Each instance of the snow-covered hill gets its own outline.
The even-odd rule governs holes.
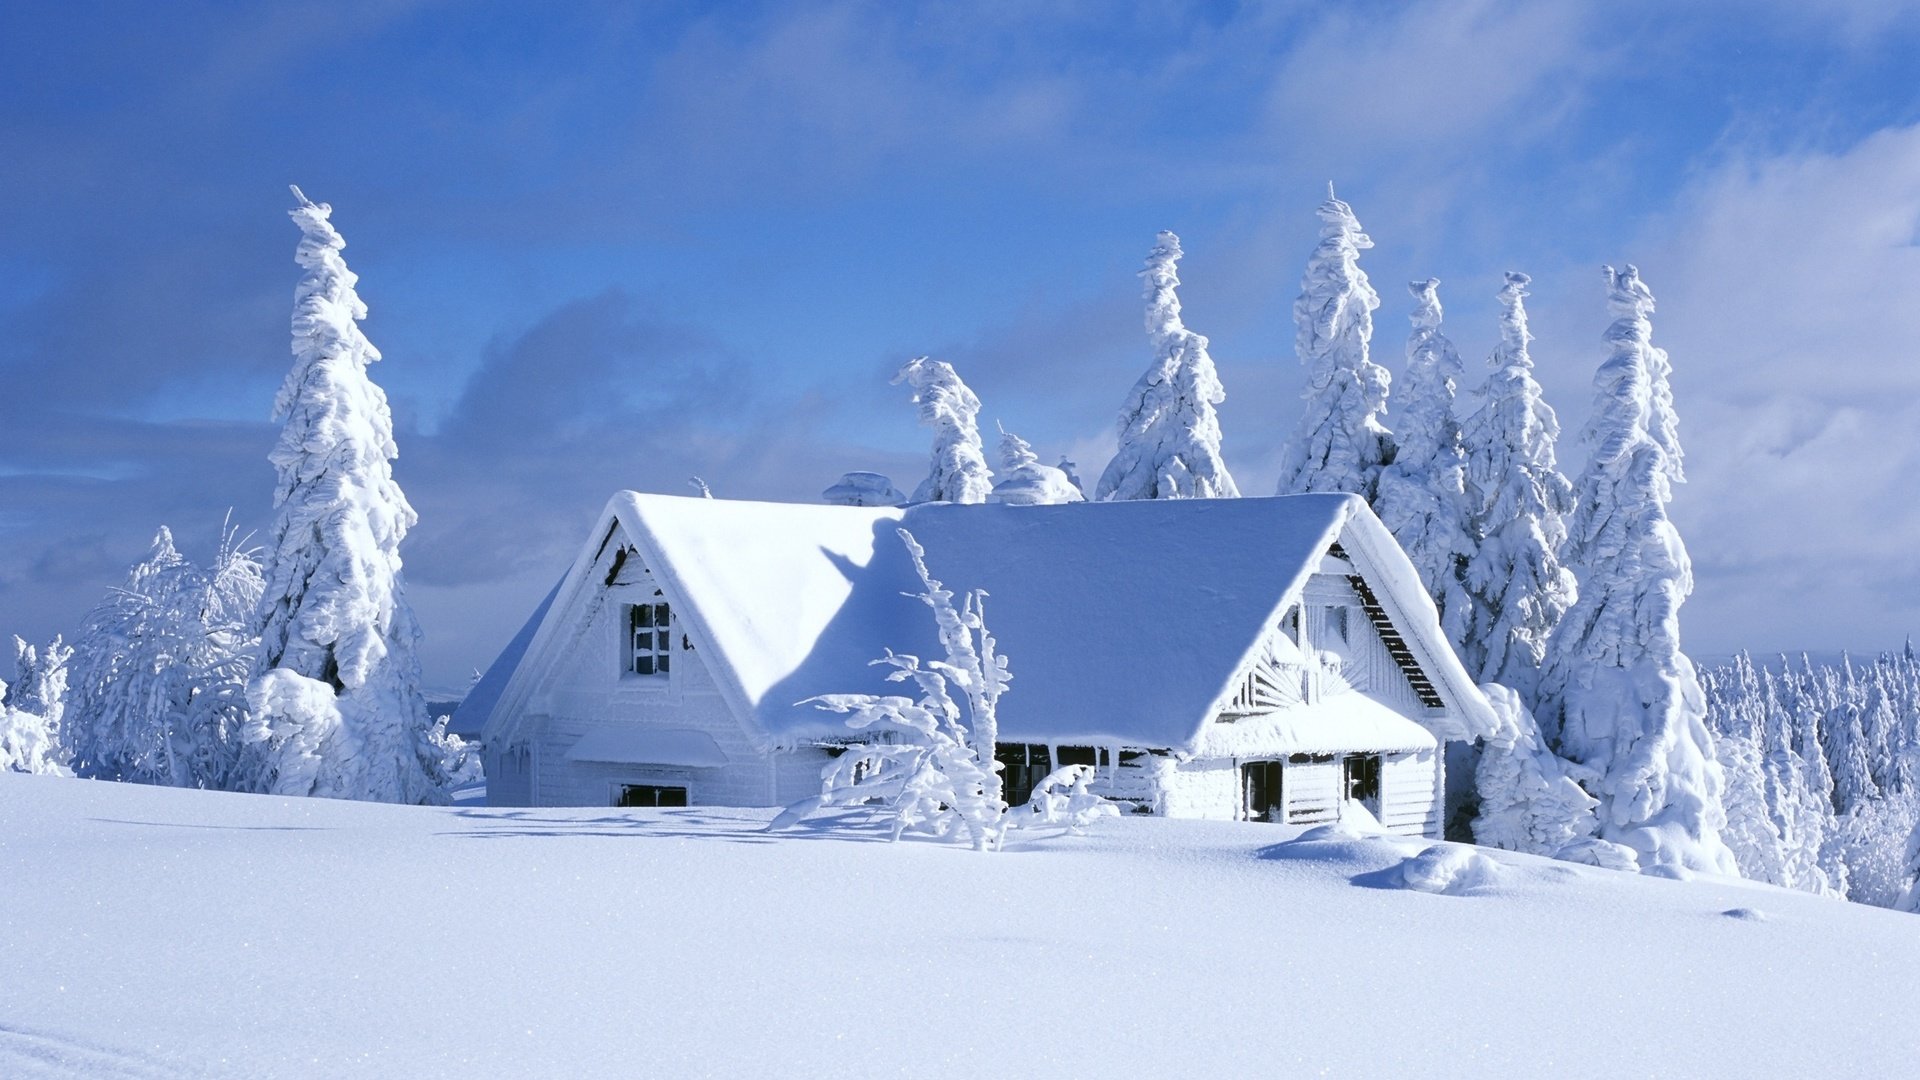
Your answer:
[[[1086,838],[1030,839],[999,855],[829,830],[766,836],[763,811],[430,809],[219,794],[0,774],[0,1077],[1226,1076],[1715,1076],[1910,1075],[1920,1046],[1910,1009],[1920,997],[1920,919],[1739,882],[1659,880],[1462,848],[1406,862],[1428,844],[1309,834],[1260,825],[1129,819]]]

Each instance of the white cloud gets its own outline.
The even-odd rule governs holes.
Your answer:
[[[1704,629],[1707,648],[1891,647],[1920,622],[1920,575],[1911,548],[1920,531],[1920,501],[1912,497],[1920,467],[1920,269],[1920,126],[1882,130],[1843,152],[1737,158],[1697,176],[1677,205],[1637,246],[1660,305],[1654,336],[1674,357],[1689,475],[1675,508],[1696,561],[1698,588],[1688,623]],[[1586,402],[1581,401],[1568,426],[1576,429]]]

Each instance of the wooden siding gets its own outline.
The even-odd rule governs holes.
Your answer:
[[[1439,838],[1442,825],[1442,787],[1438,754],[1431,749],[1417,752],[1384,755],[1382,765],[1380,822],[1391,832],[1404,835]]]
[[[666,678],[638,676],[626,672],[627,606],[661,600],[649,572],[630,554],[622,555],[618,536],[603,559],[610,584],[597,587],[570,642],[527,699],[528,723],[524,730],[531,764],[529,782],[504,794],[541,805],[610,805],[621,784],[648,783],[687,787],[691,805],[779,806],[810,793],[807,772],[816,786],[824,752],[812,751],[775,758],[756,749],[718,691],[711,673],[697,651],[685,648],[676,623],[672,661]],[[704,732],[718,746],[728,763],[715,768],[567,761],[567,751],[591,732],[635,724]],[[490,803],[509,805],[490,792]]]
[[[1287,824],[1321,824],[1337,821],[1341,781],[1341,765],[1337,759],[1322,761],[1295,762],[1289,759],[1283,767],[1282,780]]]

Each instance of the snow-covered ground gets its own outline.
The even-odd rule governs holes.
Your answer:
[[[769,837],[762,811],[421,808],[223,794],[0,774],[0,1077],[1226,1076],[1720,1076],[1911,1075],[1920,1047],[1920,919],[1735,881],[1660,880],[1459,847],[1404,865],[1427,844],[1308,834],[1262,825],[1131,819],[1108,823],[1091,837],[1018,841],[1000,856],[825,828]]]

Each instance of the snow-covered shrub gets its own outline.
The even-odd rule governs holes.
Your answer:
[[[1484,845],[1558,858],[1594,835],[1598,827],[1593,811],[1598,804],[1568,773],[1567,764],[1549,751],[1534,719],[1512,689],[1495,684],[1484,684],[1481,688],[1493,708],[1499,727],[1487,737],[1474,774],[1480,810],[1472,825],[1476,842]]]
[[[1084,501],[1084,495],[1061,469],[1041,464],[1031,445],[1017,435],[1000,428],[1001,438],[999,447],[1002,465],[999,482],[994,485],[989,501],[1014,505],[1049,505]]]
[[[882,474],[866,471],[847,472],[835,484],[822,491],[822,500],[828,504],[866,507],[897,506],[907,502],[906,496],[895,488],[890,478]]]
[[[1605,336],[1612,351],[1595,376],[1596,406],[1584,434],[1592,455],[1577,487],[1566,558],[1579,578],[1579,598],[1554,633],[1541,688],[1555,722],[1547,725],[1562,755],[1592,771],[1587,790],[1600,800],[1601,837],[1636,849],[1643,869],[1673,867],[1736,875],[1735,859],[1718,834],[1727,822],[1722,800],[1724,779],[1706,723],[1706,701],[1692,662],[1680,649],[1678,612],[1693,585],[1688,552],[1666,513],[1674,482],[1682,479],[1668,380],[1667,353],[1651,345],[1652,295],[1631,265],[1624,272],[1606,271],[1613,324]]]
[[[1480,680],[1513,687],[1527,706],[1539,714],[1538,678],[1550,636],[1576,597],[1576,581],[1559,556],[1567,535],[1564,516],[1573,510],[1572,486],[1555,465],[1559,423],[1534,377],[1524,301],[1529,276],[1510,272],[1498,297],[1502,306],[1501,343],[1488,362],[1493,369],[1477,392],[1482,404],[1463,424],[1462,439],[1467,459],[1468,531],[1476,539],[1464,573],[1472,621],[1454,641],[1469,672]]]
[[[1118,448],[1095,488],[1097,500],[1116,500],[1192,497],[1237,497],[1239,493],[1221,455],[1221,433],[1216,410],[1226,395],[1208,351],[1208,338],[1186,328],[1181,316],[1176,265],[1183,254],[1177,234],[1162,230],[1139,275],[1144,283],[1146,329],[1155,354],[1153,363],[1132,388],[1120,414]]]
[[[921,693],[918,699],[897,695],[849,694],[821,695],[801,703],[848,715],[847,726],[868,739],[850,746],[823,770],[821,794],[792,807],[774,823],[776,828],[823,807],[876,805],[891,822],[895,839],[907,832],[923,832],[938,838],[965,838],[978,850],[998,849],[1007,826],[1006,806],[994,756],[997,733],[996,705],[1012,680],[1005,659],[998,655],[983,618],[984,590],[970,591],[959,608],[953,604],[954,594],[928,572],[924,550],[908,530],[897,530],[924,587],[917,597],[931,609],[946,659],[929,661],[891,652],[872,663],[891,667],[888,682],[912,682]]]
[[[916,488],[912,502],[984,503],[992,490],[992,474],[986,462],[977,420],[981,403],[948,363],[919,356],[902,366],[891,381],[896,385],[906,382],[914,391],[913,401],[918,405],[921,423],[935,430],[929,476]]]
[[[1119,816],[1119,809],[1114,803],[1093,792],[1090,786],[1097,774],[1093,765],[1073,764],[1053,770],[1036,785],[1026,807],[1030,815],[1017,819],[1020,825],[1048,825],[1062,827],[1073,833],[1083,833],[1100,819]]]
[[[246,715],[245,689],[257,643],[251,628],[263,586],[255,553],[239,547],[232,529],[225,529],[211,566],[199,568],[175,549],[170,531],[161,527],[147,556],[130,570],[127,583],[92,609],[76,642],[68,727],[76,772],[87,777],[173,786],[221,789],[245,785],[235,773]]]
[[[277,470],[276,515],[267,538],[259,658],[248,698],[273,704],[275,713],[254,718],[249,766],[252,785],[264,790],[408,803],[445,802],[447,746],[438,735],[419,686],[418,627],[405,595],[398,545],[417,518],[391,473],[397,452],[387,398],[366,372],[381,356],[358,327],[368,311],[354,289],[357,279],[339,254],[346,243],[330,222],[331,207],[310,202],[295,188],[299,205],[289,213],[303,233],[296,259],[306,272],[296,291],[292,328],[294,363],[276,398],[274,416],[285,424],[270,458]],[[335,708],[320,702],[320,686],[339,699]]]
[[[1334,197],[1330,184],[1328,198],[1316,211],[1322,223],[1320,240],[1309,261],[1293,311],[1296,328],[1296,352],[1308,375],[1304,412],[1284,451],[1278,493],[1346,491],[1374,499],[1380,469],[1393,459],[1393,438],[1383,422],[1391,375],[1368,357],[1373,315],[1381,301],[1359,265],[1360,252],[1373,246],[1348,204]]]
[[[1465,481],[1465,456],[1459,423],[1454,416],[1456,386],[1464,371],[1457,351],[1441,330],[1442,312],[1435,278],[1408,285],[1416,303],[1407,350],[1407,377],[1396,399],[1394,418],[1397,446],[1394,461],[1381,472],[1374,509],[1407,554],[1439,611],[1442,629],[1458,648],[1472,620],[1471,600],[1464,591],[1466,567],[1474,551]]]

